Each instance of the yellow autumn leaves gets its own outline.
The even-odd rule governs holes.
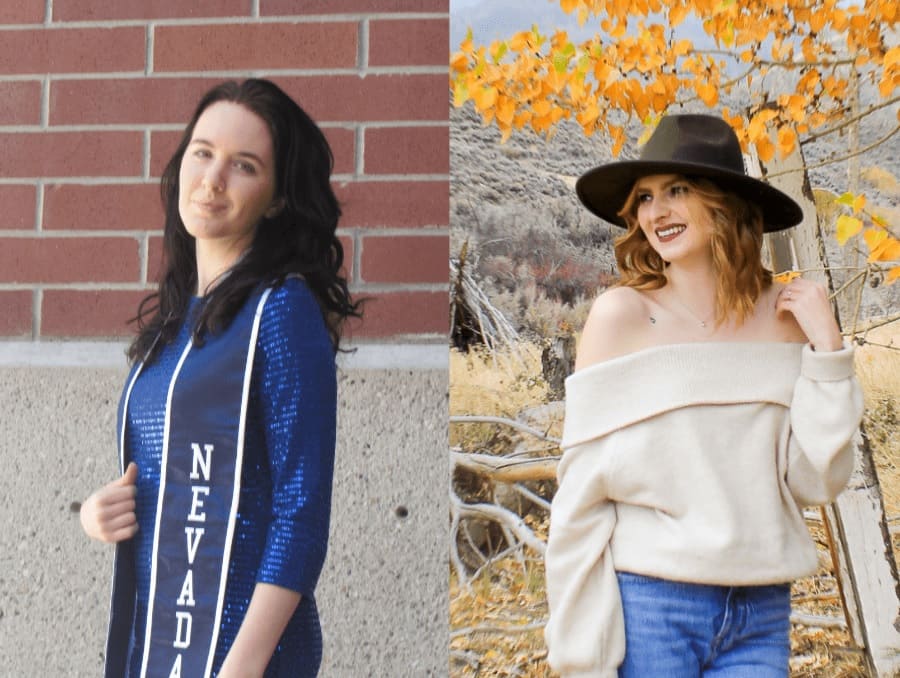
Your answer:
[[[803,136],[828,134],[846,124],[851,74],[863,74],[875,84],[882,98],[873,109],[900,103],[900,46],[889,46],[900,18],[897,0],[867,0],[852,6],[838,0],[685,0],[557,0],[565,12],[575,13],[582,24],[592,19],[599,23],[595,37],[576,45],[563,30],[545,36],[537,26],[486,46],[475,46],[470,33],[450,59],[450,85],[456,107],[471,101],[486,124],[496,124],[504,141],[514,131],[526,128],[549,136],[561,119],[574,119],[588,136],[598,131],[611,139],[617,156],[625,142],[625,124],[634,117],[650,125],[673,106],[698,101],[710,108],[718,107],[720,95],[741,84],[751,92],[751,104],[746,112],[719,111],[737,133],[745,151],[752,145],[763,162],[793,153]],[[853,213],[842,216],[836,228],[842,244],[861,233],[872,262],[900,261],[900,240],[880,218],[850,204]],[[699,51],[691,40],[674,38],[673,28],[694,14],[717,48]],[[764,78],[776,69],[784,73],[793,90],[772,92]],[[900,266],[889,270],[888,282],[900,278]]]
[[[865,209],[866,201],[865,196],[846,193],[835,200],[839,204],[849,208],[853,213],[840,215],[836,222],[836,238],[839,244],[843,246],[860,233],[869,252],[868,263],[883,263],[900,261],[900,240],[893,234],[884,218]],[[891,283],[900,278],[900,266],[892,266],[887,272],[885,283]]]
[[[470,35],[451,58],[451,86],[457,107],[470,100],[487,121],[496,123],[504,137],[526,126],[539,133],[548,133],[561,118],[574,118],[588,135],[600,130],[618,139],[622,124],[612,110],[642,119],[661,114],[673,105],[698,100],[710,108],[718,105],[720,94],[743,82],[755,93],[755,114],[731,120],[745,145],[754,144],[762,161],[793,151],[800,135],[844,118],[850,68],[873,68],[881,96],[891,98],[900,87],[900,47],[887,48],[884,36],[899,21],[896,1],[869,0],[860,6],[838,7],[838,0],[822,0],[811,7],[808,0],[681,0],[677,2],[606,0],[558,0],[565,11],[576,12],[581,22],[597,17],[599,32],[594,38],[576,46],[562,30],[548,38],[536,27],[485,47],[475,47]],[[718,49],[699,52],[691,40],[674,38],[671,30],[691,14],[696,16]],[[794,91],[769,94],[766,87],[751,87],[775,68],[785,71],[796,81]],[[727,60],[745,69],[737,77],[728,74]],[[778,128],[777,142],[773,144],[767,131],[772,127]]]

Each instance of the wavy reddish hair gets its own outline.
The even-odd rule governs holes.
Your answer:
[[[772,282],[772,273],[764,267],[761,258],[764,225],[760,208],[732,192],[724,190],[710,180],[699,177],[683,177],[708,213],[712,227],[711,245],[713,262],[716,275],[715,308],[715,321],[718,326],[733,317],[739,325],[751,314],[760,295]],[[665,268],[666,264],[649,243],[637,220],[637,192],[633,187],[618,215],[627,223],[626,233],[614,241],[615,256],[620,273],[619,285],[642,290],[659,289],[666,285]]]

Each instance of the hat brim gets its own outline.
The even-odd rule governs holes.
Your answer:
[[[682,162],[633,160],[617,162],[597,167],[582,175],[576,182],[576,193],[586,208],[596,215],[618,227],[626,228],[624,220],[618,216],[635,182],[642,177],[659,174],[678,174],[708,178],[725,190],[731,191],[762,209],[765,232],[779,231],[796,225],[803,220],[803,209],[786,194],[764,182],[746,175],[705,165]]]

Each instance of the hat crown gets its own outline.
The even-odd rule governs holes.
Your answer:
[[[734,131],[728,123],[718,117],[696,114],[668,115],[662,119],[646,144],[640,156],[640,161],[659,162],[674,162],[695,165],[701,175],[703,167],[746,175],[740,144]]]
[[[612,162],[596,167],[581,176],[576,183],[577,196],[590,211],[613,224],[626,227],[626,222],[619,213],[626,201],[636,181],[646,176],[678,174],[690,177],[702,177],[712,181],[721,189],[735,194],[762,210],[765,231],[779,230],[799,223],[803,217],[803,210],[792,198],[778,189],[748,174],[736,133],[726,121],[714,116],[699,114],[681,114],[664,116],[642,150],[639,159]]]

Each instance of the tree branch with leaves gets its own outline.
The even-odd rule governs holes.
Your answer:
[[[450,59],[450,85],[455,106],[471,102],[486,123],[496,125],[505,141],[514,131],[527,129],[548,136],[562,119],[575,120],[587,135],[603,133],[613,141],[612,154],[617,156],[625,143],[628,121],[638,119],[650,127],[674,107],[697,101],[716,109],[721,95],[743,86],[751,97],[746,109],[734,112],[724,107],[719,112],[734,128],[746,152],[752,145],[763,162],[790,154],[798,144],[810,143],[886,107],[894,107],[900,121],[900,45],[894,44],[900,13],[896,0],[868,0],[849,6],[837,0],[773,0],[762,4],[753,0],[558,0],[563,10],[577,15],[580,24],[596,20],[598,31],[593,38],[576,45],[563,30],[545,36],[537,26],[486,46],[475,46],[470,32]],[[861,239],[870,262],[886,266],[885,283],[900,279],[900,239],[884,216],[857,206],[862,194],[838,200],[847,213],[837,227],[841,244]],[[699,50],[691,39],[679,38],[677,28],[692,14],[715,46]],[[848,103],[853,80],[878,90],[880,100],[853,112]],[[759,82],[776,71],[788,74],[793,90],[775,94]],[[898,127],[877,142],[887,145],[898,138]]]

